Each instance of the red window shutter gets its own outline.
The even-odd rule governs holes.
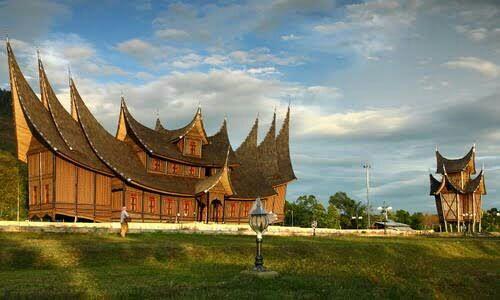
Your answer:
[[[131,210],[136,211],[137,207],[137,194],[135,193],[131,193],[130,197],[131,203]]]
[[[196,155],[196,142],[194,141],[190,141],[190,154],[192,155]]]

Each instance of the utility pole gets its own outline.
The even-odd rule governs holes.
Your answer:
[[[371,166],[369,163],[365,163],[363,166],[366,172],[366,190],[367,208],[367,228],[369,229],[371,224],[370,217],[370,208],[371,210],[369,194],[370,184],[370,172]]]

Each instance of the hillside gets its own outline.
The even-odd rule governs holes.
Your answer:
[[[0,233],[0,294],[10,298],[74,298],[109,299],[113,298],[154,299],[316,299],[476,299],[496,298],[500,285],[500,243],[498,238],[447,238],[443,237],[385,238],[350,237],[324,238],[300,237],[264,237],[263,254],[266,267],[280,273],[279,278],[262,280],[242,275],[240,271],[250,269],[254,261],[255,239],[251,236],[243,236],[188,234],[132,234],[123,239],[113,234]]]
[[[16,155],[14,125],[12,117],[11,100],[11,92],[0,89],[0,182],[2,183],[0,186],[0,220],[3,219],[11,220],[16,218],[17,214],[17,189],[18,175],[20,178],[21,218],[25,217],[27,208],[25,192],[27,184],[26,175],[26,164],[18,162]]]

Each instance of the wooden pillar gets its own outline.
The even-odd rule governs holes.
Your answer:
[[[456,195],[456,204],[457,214],[456,212],[457,218],[457,232],[461,232],[460,223],[460,214],[461,216],[460,209],[460,203],[459,205],[460,199],[458,192]]]
[[[226,198],[227,197],[223,196],[222,212],[222,224],[226,223],[225,222],[225,213],[226,209],[225,206],[226,202]]]
[[[96,207],[97,203],[96,199],[97,193],[97,176],[95,172],[93,172],[93,217],[94,223],[96,220]]]
[[[53,159],[53,163],[52,184],[53,182],[52,191],[52,205],[53,209],[52,214],[52,220],[55,221],[56,213],[56,166],[57,162],[56,155],[54,154],[52,155]]]
[[[78,173],[78,168],[79,167],[75,166],[75,215],[74,222],[77,222],[78,218],[78,182],[79,178]]]
[[[238,201],[239,205],[238,206],[238,224],[240,224],[241,214],[241,207],[242,201]]]
[[[140,191],[142,192],[141,195],[141,218],[143,224],[144,222],[144,190]]]
[[[39,170],[38,174],[39,188],[39,193],[38,198],[39,196],[39,202],[40,218],[42,218],[41,216],[42,204],[43,200],[42,195],[43,197],[42,177],[42,173],[41,152],[39,152],[38,155]]]
[[[210,201],[209,192],[207,192],[206,195],[207,200],[206,203],[207,201],[206,208],[206,222],[208,225],[209,221],[209,217]]]
[[[176,212],[175,217],[176,223],[179,223],[180,222],[179,218],[180,220],[180,209],[179,207],[180,201],[178,197],[176,199]]]
[[[162,220],[162,210],[163,204],[162,206],[163,198],[163,197],[160,193],[159,198],[160,196],[159,201],[160,201],[159,206],[159,221],[161,224]]]
[[[476,206],[475,195],[476,194],[472,193],[472,213],[473,215],[472,232],[475,232],[476,222]]]

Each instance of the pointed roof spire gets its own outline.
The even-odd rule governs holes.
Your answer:
[[[40,52],[38,48],[37,49],[37,57],[39,72],[39,80],[40,90],[41,100],[43,104],[46,109],[49,109],[48,104],[48,93],[47,89],[51,89],[51,88],[48,83],[48,80],[45,73],[44,69],[43,64],[40,57]]]
[[[287,112],[282,126],[276,139],[276,145],[278,160],[279,172],[283,183],[291,181],[296,179],[291,160],[290,156],[289,143],[290,117],[290,106],[288,106]]]
[[[72,79],[71,67],[69,63],[67,67],[68,69],[68,77],[69,85],[71,85]]]

